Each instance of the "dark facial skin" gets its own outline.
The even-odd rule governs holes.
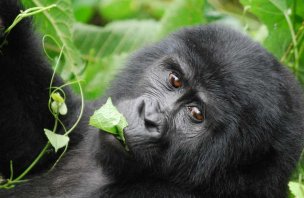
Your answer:
[[[169,146],[169,142],[170,134],[168,134],[168,130],[175,130],[176,135],[184,136],[189,140],[198,136],[201,131],[205,130],[204,126],[205,118],[205,102],[206,98],[199,85],[194,82],[188,68],[181,61],[175,60],[171,57],[165,57],[160,63],[160,67],[152,67],[146,71],[147,77],[142,80],[147,81],[142,83],[146,88],[144,93],[138,97],[126,101],[118,102],[117,107],[127,118],[129,125],[125,130],[125,135],[127,140],[127,144],[134,153],[140,155],[143,150],[147,149],[145,162],[153,165],[153,157],[159,152]],[[191,133],[182,133],[187,131],[191,131]],[[137,146],[140,152],[136,152]],[[146,144],[148,148],[144,148]]]

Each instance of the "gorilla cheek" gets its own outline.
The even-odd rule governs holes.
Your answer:
[[[206,131],[204,131],[202,125],[200,124],[193,123],[189,117],[188,113],[184,109],[180,109],[180,111],[176,113],[174,117],[170,118],[170,129],[167,134],[167,139],[170,139],[172,144],[177,145],[181,147],[194,147],[198,146],[197,143],[202,136],[205,136]]]

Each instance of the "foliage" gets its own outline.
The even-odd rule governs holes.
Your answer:
[[[133,5],[140,5],[141,8],[147,6],[150,11],[152,18],[142,17],[139,19],[131,19],[131,15],[132,9],[124,9],[124,12],[128,12],[125,16],[129,17],[125,20],[113,20],[121,17],[113,16],[108,16],[104,20],[109,20],[103,27],[76,22],[71,12],[74,4],[79,10],[81,6],[94,8],[94,4],[100,10],[115,9],[110,12],[116,13],[117,7],[122,6],[116,1],[84,1],[76,0],[72,5],[70,0],[23,0],[27,7],[52,4],[56,3],[57,7],[49,12],[45,12],[35,17],[36,24],[43,35],[51,35],[58,43],[53,40],[46,39],[44,46],[48,54],[53,57],[57,57],[60,51],[60,46],[64,45],[67,50],[64,50],[65,64],[58,70],[66,81],[74,78],[73,72],[79,74],[80,78],[84,79],[84,94],[87,99],[93,99],[99,97],[104,91],[115,74],[121,67],[126,57],[139,48],[156,41],[162,38],[172,31],[184,26],[198,24],[204,22],[203,12],[204,0],[194,0],[188,1],[180,0],[164,2],[162,1],[140,1],[136,0],[126,1],[118,1],[129,6],[128,2]],[[85,17],[89,21],[89,17],[81,16],[76,9],[75,15],[83,21]],[[182,18],[178,18],[170,13],[181,13]],[[169,9],[164,9],[161,5],[167,5]],[[86,68],[83,67],[82,61],[86,62]],[[85,14],[94,16],[94,14]],[[159,20],[155,19],[159,16]],[[97,14],[101,12],[97,11]]]
[[[125,145],[125,140],[123,132],[123,129],[128,126],[128,124],[125,118],[117,109],[112,103],[112,102],[111,98],[108,98],[107,102],[99,109],[95,111],[93,115],[90,118],[89,124],[106,132],[113,134],[117,139],[122,141]]]
[[[86,98],[97,98],[109,85],[109,83],[115,74],[122,66],[126,56],[127,56],[136,49],[157,39],[156,36],[155,30],[159,29],[159,24],[152,20],[139,21],[135,20],[126,20],[128,21],[113,22],[102,28],[91,25],[77,23],[74,27],[75,31],[75,43],[78,47],[84,59],[87,63],[86,69],[81,76],[84,81],[84,87]]]
[[[304,198],[304,188],[303,184],[301,184],[297,182],[290,182],[289,184],[289,188],[292,194],[297,198]]]
[[[38,26],[41,31],[43,30],[45,34],[50,35],[54,39],[48,40],[45,44],[46,49],[51,48],[56,48],[58,51],[58,55],[59,55],[61,47],[64,46],[64,50],[63,52],[66,64],[71,71],[75,70],[75,68],[79,68],[83,65],[80,56],[80,54],[75,45],[73,41],[73,31],[72,33],[74,21],[72,6],[70,0],[62,0],[58,1],[50,0],[24,0],[23,2],[26,7],[38,7],[45,6],[56,3],[56,7],[48,11],[44,12],[34,19],[37,24],[37,28]],[[56,44],[53,42],[56,41]]]
[[[304,48],[303,41],[304,31],[303,33],[304,24],[303,22],[304,18],[303,13],[303,9],[298,9],[304,7],[304,1],[300,0],[257,0],[253,1],[247,0],[241,0],[242,4],[247,7],[249,11],[253,13],[258,17],[261,22],[267,26],[268,31],[268,35],[263,45],[270,51],[278,58],[282,60],[286,65],[290,67],[302,83],[304,82],[303,73],[304,62],[303,55]]]
[[[46,39],[45,46],[48,54],[54,57],[58,56],[61,46],[65,46],[64,55],[64,62],[67,67],[59,68],[60,73],[66,80],[74,78],[73,72],[80,75],[85,82],[84,87],[86,99],[93,99],[99,97],[108,86],[110,81],[123,64],[125,58],[138,48],[159,40],[173,31],[185,26],[213,22],[229,24],[247,33],[260,42],[295,73],[299,80],[303,83],[304,47],[303,41],[304,35],[304,2],[300,0],[258,0],[254,1],[248,0],[233,1],[213,0],[208,1],[202,0],[168,0],[164,1],[158,0],[154,1],[142,0],[125,0],[121,1],[111,0],[34,0],[23,1],[27,7],[50,5],[56,3],[56,8],[35,17],[35,21],[41,33],[51,35],[53,39]],[[103,24],[99,26],[93,24]]]
[[[84,80],[83,88],[86,99],[94,99],[101,96],[113,77],[122,67],[123,63],[129,55],[137,49],[161,39],[181,27],[207,23],[222,23],[240,30],[249,35],[255,40],[259,42],[272,53],[284,64],[291,69],[302,84],[304,81],[304,0],[198,0],[154,0],[70,0],[23,0],[26,7],[55,5],[57,6],[40,14],[35,15],[36,26],[42,35],[48,35],[43,42],[46,51],[52,62],[58,61],[59,68],[57,70],[65,80],[74,80],[78,76]],[[304,195],[298,190],[302,188],[302,176],[304,172],[299,165],[299,170],[289,186],[292,193],[291,197],[295,196],[300,198]],[[58,59],[63,46],[64,59]]]
[[[50,142],[50,143],[54,148],[56,153],[58,150],[59,149],[65,147],[67,145],[69,141],[69,137],[67,136],[54,133],[54,132],[47,129],[44,129],[45,134]]]
[[[75,128],[78,124],[82,116],[84,107],[84,100],[83,95],[82,88],[79,81],[72,82],[64,84],[59,87],[54,87],[53,84],[54,77],[63,53],[64,49],[62,46],[59,56],[55,65],[54,71],[50,82],[49,91],[49,98],[48,105],[50,113],[54,116],[54,125],[53,130],[44,129],[45,134],[48,140],[45,146],[31,163],[21,174],[16,177],[14,176],[13,161],[10,162],[10,178],[6,179],[1,179],[0,185],[0,189],[7,189],[14,188],[16,184],[28,181],[24,179],[27,175],[45,155],[51,146],[55,149],[55,152],[64,147],[65,148],[53,166],[52,169],[54,168],[65,153],[68,147],[69,138],[68,136]],[[75,84],[73,83],[77,83],[79,87],[81,98],[81,102],[80,111],[77,119],[73,126],[68,130],[60,119],[60,115],[66,115],[68,110],[65,103],[66,95],[63,88],[68,85]],[[23,19],[39,13],[43,11],[47,10],[51,8],[55,8],[57,6],[54,4],[50,6],[45,6],[33,7],[21,12],[15,19],[12,24],[6,30],[4,36],[8,36],[13,28]],[[64,134],[62,135],[57,133],[57,129],[59,124],[61,125],[64,130]],[[0,50],[2,46],[6,44],[5,40],[0,46]],[[63,93],[63,97],[61,96],[59,92]]]

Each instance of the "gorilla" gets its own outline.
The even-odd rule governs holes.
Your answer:
[[[136,52],[127,62],[124,70],[120,72],[103,98],[93,102],[86,102],[82,119],[70,136],[70,142],[68,151],[53,170],[49,171],[60,154],[50,150],[43,157],[27,177],[28,181],[22,183],[11,189],[0,189],[0,197],[16,197],[21,198],[42,197],[105,198],[112,197],[199,198],[287,198],[287,184],[303,149],[303,99],[302,90],[290,72],[262,47],[242,34],[228,28],[215,25],[183,28],[160,42]],[[42,52],[39,39],[32,30],[31,19],[26,19],[17,25],[6,38],[2,33],[0,43],[7,42],[1,47],[0,62],[1,71],[0,76],[1,93],[0,102],[0,173],[5,178],[10,178],[10,161],[13,161],[14,176],[18,176],[36,157],[47,141],[43,129],[52,127],[54,120],[48,109],[49,85],[53,72]],[[88,125],[90,115],[103,104],[108,97],[112,98],[113,102],[126,118],[129,124],[124,131],[128,152],[116,138]],[[22,8],[17,0],[0,0],[0,24],[4,29],[8,27]],[[67,128],[73,125],[80,112],[81,100],[66,86],[65,89],[69,113],[61,118]],[[55,76],[54,84],[59,86],[64,83],[59,76]]]

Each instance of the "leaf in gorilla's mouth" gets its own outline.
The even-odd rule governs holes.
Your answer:
[[[90,118],[89,124],[97,128],[109,133],[113,135],[126,146],[125,139],[123,132],[123,129],[128,126],[128,124],[125,118],[117,109],[113,104],[111,98],[108,98],[107,102],[99,109],[95,111],[93,115]]]

